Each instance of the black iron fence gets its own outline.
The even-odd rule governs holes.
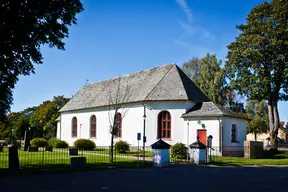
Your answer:
[[[8,148],[6,147],[0,146],[0,169],[8,169],[9,165],[8,158]]]
[[[98,168],[131,167],[135,168],[145,166],[152,166],[152,149],[142,150],[137,151],[137,147],[131,147],[129,152],[121,153],[115,150],[113,152],[113,163],[111,163],[110,156],[109,147],[98,147],[93,150],[84,150],[72,148],[64,148],[66,149],[43,147],[35,148],[31,147],[28,151],[24,151],[23,148],[18,149],[19,165],[21,170],[47,170],[45,171],[54,170],[64,170],[71,169],[74,160],[76,163],[74,167],[77,169],[77,163],[85,159],[85,168],[89,169]],[[207,162],[212,164],[225,165],[288,165],[288,147],[278,146],[279,153],[273,153],[266,149],[250,146],[249,149],[242,146],[224,146],[222,147],[213,147],[204,149]],[[187,153],[175,155],[170,153],[170,163],[191,163],[191,149],[187,149]],[[0,170],[9,170],[9,152],[8,147],[3,146],[0,150]],[[244,152],[254,151],[258,150],[257,155],[249,157]]]
[[[19,165],[21,170],[37,170],[62,169],[71,168],[71,162],[74,158],[76,160],[85,157],[85,168],[124,167],[139,167],[149,165],[151,165],[152,157],[152,151],[145,151],[145,163],[144,160],[144,153],[141,149],[140,151],[134,150],[127,151],[126,153],[121,153],[113,149],[113,162],[111,162],[110,157],[110,151],[109,147],[98,147],[93,150],[84,150],[73,148],[64,148],[66,149],[47,147],[30,147],[29,151],[24,151],[22,147],[18,149]],[[9,156],[8,147],[3,147],[3,151],[0,154],[0,170],[4,170],[9,168]]]

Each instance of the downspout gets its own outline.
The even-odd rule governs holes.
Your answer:
[[[217,118],[218,118],[219,126],[219,152],[222,152],[223,138],[222,122],[222,120],[220,121],[219,115]]]
[[[146,137],[146,116],[147,118],[146,113],[146,105],[145,107],[144,100],[142,103],[144,111],[143,112],[143,161],[145,164],[145,151]]]

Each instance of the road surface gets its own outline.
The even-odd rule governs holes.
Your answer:
[[[199,192],[224,191],[230,192],[271,191],[287,191],[288,187],[288,167],[211,167],[187,165],[177,165],[167,168],[152,168],[130,169],[124,169],[102,170],[65,173],[42,173],[42,174],[0,177],[0,187],[1,191],[34,192],[82,192],[87,191],[92,192],[96,191],[105,192],[156,192],[160,191],[171,192],[186,192],[190,191]]]

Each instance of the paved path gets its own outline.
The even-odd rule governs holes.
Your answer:
[[[121,154],[118,153],[114,154],[114,158],[118,158],[129,159],[137,160],[139,158],[136,156],[129,155],[125,154]],[[109,154],[107,154],[95,151],[84,151],[83,156],[87,155],[87,154],[91,155],[100,156],[109,157]],[[152,157],[147,157],[146,155],[145,160],[152,161]],[[60,150],[58,150],[60,149],[56,149],[53,151],[60,152],[64,152]],[[82,155],[82,151],[78,151],[78,154],[81,155]],[[143,156],[140,156],[139,159],[142,160],[143,158]]]
[[[174,167],[168,168],[154,168],[125,170],[121,169],[92,171],[54,174],[41,174],[24,176],[0,178],[1,191],[22,192],[65,192],[103,191],[116,192],[157,192],[161,191],[170,192],[186,192],[190,191],[199,192],[224,191],[231,192],[270,191],[287,191],[288,187],[288,167],[205,167],[201,167],[190,165],[175,165]]]

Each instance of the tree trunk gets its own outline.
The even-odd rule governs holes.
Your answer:
[[[115,135],[111,134],[111,142],[110,146],[109,159],[110,163],[113,163],[113,148],[114,140],[114,136]]]
[[[278,131],[280,123],[279,120],[278,106],[278,102],[276,101],[274,101],[273,109],[274,117],[274,138],[275,136],[274,140],[275,138],[274,143],[275,143],[273,148],[270,150],[277,151],[277,143],[278,145],[277,141]]]
[[[270,146],[270,150],[276,150],[277,146],[276,148],[276,136],[274,128],[274,117],[273,102],[271,98],[269,98],[268,101],[268,108],[269,124],[269,130]]]
[[[257,133],[255,131],[254,136],[255,141],[257,141]]]

